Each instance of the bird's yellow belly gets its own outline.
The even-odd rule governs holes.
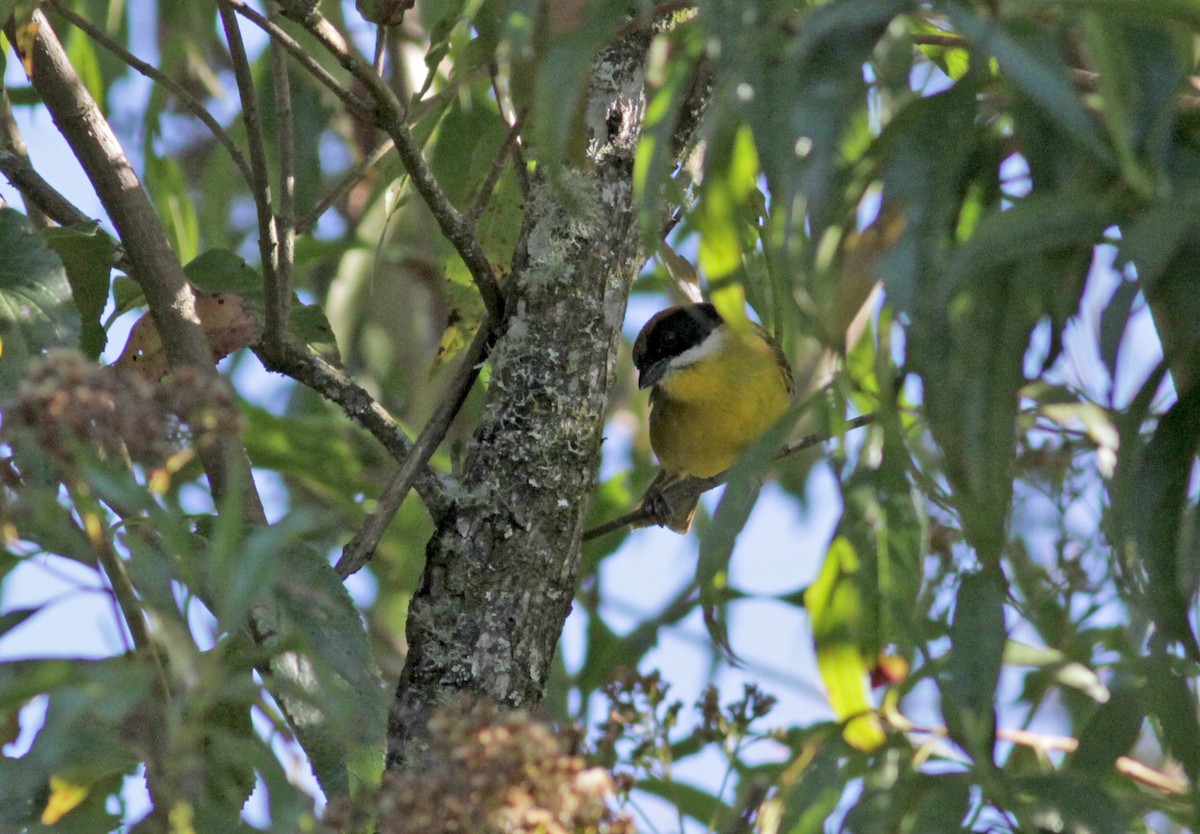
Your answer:
[[[741,384],[732,387],[714,386],[719,389],[736,391],[734,395],[719,397],[705,395],[715,387],[698,374],[693,379],[687,370],[678,373],[663,396],[656,398],[650,417],[650,440],[662,466],[669,473],[681,473],[704,478],[715,476],[732,466],[740,454],[786,411],[790,400],[784,380],[778,368],[771,362],[768,378],[740,380]]]

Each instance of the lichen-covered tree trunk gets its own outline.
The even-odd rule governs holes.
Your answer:
[[[630,286],[644,260],[633,209],[633,158],[644,111],[643,64],[648,38],[634,35],[605,50],[599,57],[585,106],[586,163],[562,169],[559,182],[533,177],[522,238],[507,285],[508,323],[493,352],[487,400],[461,480],[463,489],[429,541],[423,582],[410,607],[407,632],[409,651],[390,716],[388,766],[394,770],[419,764],[425,727],[432,710],[454,693],[470,693],[512,708],[532,705],[541,699],[559,636],[574,595],[584,516],[599,460],[603,421]]]

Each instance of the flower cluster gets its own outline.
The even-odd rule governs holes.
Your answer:
[[[233,394],[223,381],[192,369],[180,369],[162,383],[153,384],[131,374],[93,363],[77,351],[54,351],[32,364],[20,385],[15,400],[6,406],[0,439],[12,447],[19,463],[22,450],[32,445],[61,467],[72,469],[82,455],[119,460],[125,455],[149,469],[160,467],[187,442],[200,446],[219,434],[240,431],[241,420]]]
[[[377,831],[381,834],[434,834],[500,832],[507,834],[634,834],[629,819],[616,815],[608,805],[614,791],[611,777],[603,768],[587,767],[583,759],[569,752],[570,745],[548,725],[521,711],[508,712],[484,702],[464,702],[444,706],[430,722],[430,745],[419,771],[386,775],[379,797]]]

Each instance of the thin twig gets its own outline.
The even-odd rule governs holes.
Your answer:
[[[503,173],[511,151],[515,148],[519,133],[519,125],[513,125],[509,130],[493,161],[490,169],[484,182],[480,186],[468,210],[464,216],[464,222],[472,231],[477,226],[479,219],[486,208],[495,188]]]
[[[191,113],[208,128],[213,136],[226,150],[248,186],[252,183],[250,168],[244,156],[230,135],[210,112],[180,84],[153,66],[143,61],[90,21],[55,0],[46,0],[41,5],[69,22],[85,33],[89,39],[98,44],[135,70],[167,90]]]
[[[286,321],[281,319],[280,284],[278,270],[279,253],[277,229],[266,152],[265,138],[252,72],[235,12],[223,3],[218,11],[226,37],[242,108],[242,118],[246,129],[252,175],[251,192],[255,204],[259,234],[258,239],[265,297],[264,345],[268,353],[280,350]]]
[[[912,40],[915,45],[948,48],[968,48],[971,42],[961,35],[949,34],[917,33],[912,36]]]
[[[411,451],[389,483],[377,503],[375,510],[369,515],[358,533],[344,548],[334,570],[344,579],[361,569],[370,561],[388,526],[416,479],[445,437],[451,423],[460,410],[476,379],[495,337],[495,329],[485,320],[463,357],[455,375],[434,413],[426,424]]]
[[[683,502],[700,495],[726,482],[730,471],[726,471],[710,478],[682,478],[666,486],[663,493],[667,503],[672,506],[684,506]],[[628,526],[637,526],[660,523],[653,510],[647,503],[627,513],[584,532],[582,541],[586,542]],[[826,442],[835,436],[815,431],[785,445],[773,460],[780,460]],[[868,425],[875,420],[874,413],[851,418],[846,422],[845,432]]]
[[[26,203],[34,204],[53,220],[61,225],[68,226],[96,223],[95,219],[90,217],[72,203],[49,183],[41,177],[28,161],[11,150],[0,149],[0,171],[21,194]]]
[[[274,80],[280,190],[279,208],[275,220],[278,244],[274,287],[267,285],[264,342],[268,351],[279,351],[288,328],[293,281],[293,270],[295,251],[295,203],[294,126],[290,83],[286,51],[276,39],[270,39],[272,75]],[[267,3],[269,19],[275,19],[279,13],[276,3]]]
[[[281,27],[241,0],[217,0],[223,5],[228,6],[266,32],[273,39],[278,40],[294,59],[312,75],[320,83],[332,92],[346,105],[351,112],[373,124],[376,118],[371,104],[343,87],[337,80],[309,54],[307,49],[297,41]]]
[[[26,166],[30,166],[27,147],[13,113],[10,98],[6,89],[0,86],[0,150],[5,150],[24,162]],[[36,227],[43,228],[50,226],[54,221],[37,203],[24,193],[20,186],[13,183],[21,194],[27,215]]]
[[[377,439],[393,459],[402,463],[411,457],[414,445],[383,407],[344,373],[307,349],[288,343],[278,356],[268,356],[260,351],[256,353],[268,370],[283,374],[305,385],[319,394],[325,399],[338,405],[347,416]],[[418,474],[414,487],[432,517],[436,519],[444,513],[446,507],[445,492],[446,488],[441,478],[426,466]]]
[[[1186,793],[1189,788],[1187,782],[1157,771],[1142,763],[1127,756],[1120,756],[1114,761],[1117,771],[1137,781],[1167,793],[1178,794]],[[1018,745],[1043,750],[1057,750],[1069,753],[1075,752],[1080,745],[1077,738],[1066,736],[1044,736],[1020,729],[998,729],[996,733],[997,738]]]
[[[488,69],[492,89],[501,118],[512,130],[516,130],[524,120],[519,114],[506,112],[505,101],[499,79],[499,69],[496,60],[488,61]],[[528,199],[530,188],[528,168],[519,134],[513,152],[513,156],[515,163],[515,171],[522,194]]]
[[[295,233],[299,235],[310,233],[325,212],[345,196],[357,183],[361,181],[368,171],[380,162],[395,146],[390,138],[383,141],[342,178],[316,205],[296,222]]]
[[[496,276],[479,242],[460,214],[447,197],[421,153],[405,121],[405,108],[388,85],[360,55],[350,47],[338,29],[314,9],[298,22],[302,23],[348,72],[367,88],[378,108],[376,124],[392,138],[402,162],[414,186],[435,218],[443,234],[452,244],[466,265],[481,296],[494,327],[499,328],[504,320],[504,302]]]

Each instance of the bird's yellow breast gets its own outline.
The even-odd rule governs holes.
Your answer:
[[[662,466],[669,473],[711,477],[729,468],[745,448],[756,439],[787,410],[790,399],[790,382],[774,348],[757,333],[742,334],[726,332],[724,344],[710,355],[688,366],[674,370],[656,387],[651,399],[650,440]]]

